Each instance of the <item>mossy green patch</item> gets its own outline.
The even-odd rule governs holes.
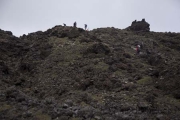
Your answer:
[[[96,70],[97,69],[103,71],[104,71],[108,70],[109,66],[109,65],[103,62],[99,62],[98,64],[94,66]]]
[[[51,120],[51,117],[49,115],[45,114],[40,111],[38,111],[35,116],[35,118],[37,118],[39,120]]]
[[[123,99],[126,101],[130,102],[134,103],[133,102],[137,101],[137,98],[129,95],[124,94],[126,95],[123,95]]]
[[[64,65],[64,62],[72,62],[73,60],[81,58],[82,56],[80,52],[82,48],[83,50],[84,46],[85,45],[80,44],[79,41],[75,40],[77,41],[71,41],[67,38],[60,38],[52,37],[50,40],[50,44],[54,45],[53,46],[53,49],[51,55],[50,54],[49,59],[52,59],[53,57],[53,61],[55,58],[57,62],[62,62]]]
[[[59,67],[60,66],[65,66],[63,67],[70,66],[68,65],[72,62],[60,62],[56,65]]]
[[[53,47],[57,47],[65,45],[68,41],[69,43],[68,38],[62,38],[54,37],[50,37],[48,43],[49,41],[49,45],[50,43]]]
[[[180,107],[180,100],[176,99],[172,96],[170,95],[166,95],[168,96],[165,96],[162,98],[155,99],[158,100],[156,101],[160,103],[163,102],[167,104],[171,104],[169,105]]]
[[[116,71],[113,73],[117,76],[122,76],[123,75],[122,71],[118,71],[120,70]]]
[[[103,95],[99,94],[100,95],[94,94],[96,95],[92,94],[90,96],[91,98],[99,103],[102,103],[100,104],[104,103],[104,99]]]
[[[150,84],[152,82],[152,78],[148,76],[146,76],[136,82],[139,84],[146,85],[146,84]]]
[[[0,112],[3,111],[13,108],[9,105],[5,104],[0,107]]]
[[[81,104],[80,105],[84,107],[86,106],[90,106],[85,102],[83,101],[79,103]]]
[[[174,106],[175,108],[180,109],[180,101],[174,98],[172,97],[174,96],[164,96],[162,97],[156,98],[156,104],[158,109],[160,110],[164,109],[162,110],[170,110],[172,107],[169,106]],[[179,112],[178,110],[177,112]]]

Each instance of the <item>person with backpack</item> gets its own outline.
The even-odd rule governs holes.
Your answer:
[[[137,45],[136,48],[136,53],[139,54],[140,52],[140,45]]]
[[[144,46],[144,43],[142,41],[140,45],[141,50],[143,50]]]

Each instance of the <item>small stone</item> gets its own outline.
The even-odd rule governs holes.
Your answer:
[[[138,106],[139,109],[143,112],[147,110],[148,110],[149,106],[148,103],[144,102],[140,102]]]
[[[73,106],[73,101],[69,99],[68,99],[64,102],[70,106]]]
[[[158,114],[156,117],[157,120],[163,120],[163,115],[162,114]]]
[[[93,117],[97,120],[101,120],[101,118],[102,117],[98,116]]]
[[[64,103],[62,107],[66,109],[67,108],[69,107],[68,104]]]

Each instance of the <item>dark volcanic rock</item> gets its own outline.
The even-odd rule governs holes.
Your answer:
[[[142,21],[136,21],[136,20],[132,22],[131,26],[127,28],[128,30],[135,31],[140,31],[149,32],[150,30],[150,24],[145,21],[145,19],[142,19]]]
[[[173,119],[178,120],[180,117],[180,93],[180,63],[179,44],[180,34],[176,33],[166,33],[144,32],[150,30],[149,25],[144,19],[141,21],[134,21],[128,29],[124,30],[113,28],[100,28],[89,31],[85,31],[84,29],[58,25],[44,32],[40,31],[21,36],[20,38],[13,36],[11,32],[0,30],[0,119],[3,120],[66,120],[130,120],[159,119]],[[138,56],[135,49],[136,45],[142,43],[143,47]]]
[[[4,36],[12,36],[13,35],[11,31],[5,31],[0,29],[0,33],[1,37]]]

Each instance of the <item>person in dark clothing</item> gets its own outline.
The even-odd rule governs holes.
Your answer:
[[[85,31],[87,28],[87,24],[85,24]]]
[[[145,22],[145,19],[143,17],[142,22]]]
[[[140,47],[142,50],[144,48],[144,44],[145,43],[141,42]]]
[[[133,21],[131,25],[132,25],[138,21],[135,21],[137,20]]]
[[[77,25],[77,23],[75,21],[73,25],[75,28]]]
[[[67,24],[63,23],[64,26],[67,26],[65,25]]]

